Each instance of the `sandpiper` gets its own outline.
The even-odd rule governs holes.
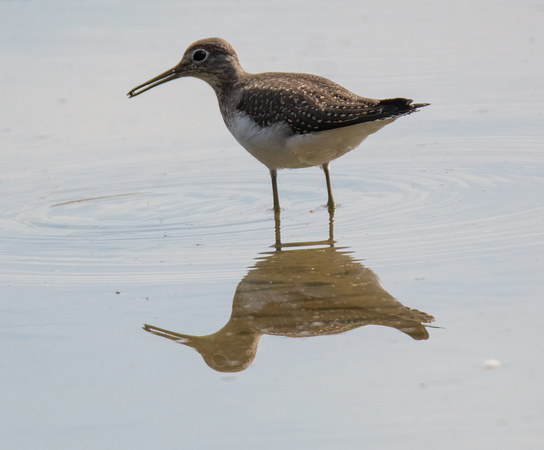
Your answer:
[[[165,82],[182,77],[190,76],[202,79],[214,89],[225,124],[237,141],[253,156],[269,168],[272,181],[274,211],[278,216],[280,208],[277,187],[277,170],[284,168],[299,168],[321,166],[325,175],[328,194],[327,204],[331,212],[335,207],[329,173],[329,162],[343,155],[356,147],[369,135],[377,131],[400,116],[410,114],[428,103],[413,104],[411,99],[395,98],[381,100],[361,97],[325,78],[309,74],[293,73],[271,73],[249,74],[241,67],[236,52],[228,42],[219,38],[209,38],[197,41],[188,47],[179,63],[171,69],[134,88],[126,95],[133,97]]]

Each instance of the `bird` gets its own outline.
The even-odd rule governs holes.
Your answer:
[[[223,39],[214,37],[199,40],[190,45],[177,65],[131,90],[126,96],[131,98],[159,85],[181,77],[195,77],[208,83],[216,93],[221,114],[228,129],[237,141],[253,156],[269,169],[272,184],[274,213],[279,217],[280,209],[277,182],[277,170],[282,169],[291,169],[320,166],[325,174],[327,190],[327,205],[330,212],[334,211],[336,205],[333,197],[330,176],[329,163],[355,148],[368,136],[400,117],[416,111],[429,103],[413,103],[412,99],[402,98],[374,99],[360,96],[332,81],[320,76],[302,73],[269,72],[254,74],[244,71],[233,47]]]

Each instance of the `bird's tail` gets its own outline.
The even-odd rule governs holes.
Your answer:
[[[401,98],[393,98],[389,99],[385,99],[381,100],[379,104],[385,107],[384,112],[390,116],[390,117],[394,117],[409,114],[416,111],[420,108],[430,105],[429,103],[419,103],[413,104],[413,99]]]

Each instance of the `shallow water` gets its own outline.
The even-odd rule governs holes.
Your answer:
[[[544,437],[542,301],[544,190],[543,6],[536,2],[459,2],[446,6],[424,2],[350,3],[332,9],[329,2],[267,3],[220,2],[131,4],[122,2],[58,3],[55,15],[39,2],[1,2],[0,11],[4,69],[1,76],[0,277],[2,401],[1,448],[400,448],[539,448]],[[377,97],[407,96],[432,105],[381,130],[331,166],[334,195],[339,205],[330,228],[324,176],[318,168],[279,172],[282,250],[274,249],[275,229],[268,171],[241,148],[224,128],[212,90],[199,80],[177,80],[129,101],[124,95],[131,88],[177,63],[188,43],[215,34],[231,41],[247,71],[285,70],[320,73],[363,95]],[[215,335],[199,347],[211,366],[193,349],[141,330],[144,324],[177,333],[181,344],[189,344],[188,336]],[[226,340],[215,334],[228,324]]]

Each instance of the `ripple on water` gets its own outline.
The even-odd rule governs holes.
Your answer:
[[[245,232],[261,232],[270,230],[271,214],[260,201],[269,194],[267,184],[245,182],[243,176],[235,177],[235,183],[229,174],[218,174],[207,178],[202,175],[203,170],[191,170],[176,174],[176,167],[170,172],[154,173],[146,177],[134,178],[138,170],[123,160],[106,168],[78,165],[66,166],[51,173],[24,170],[13,178],[21,181],[7,186],[10,192],[4,199],[0,226],[4,232],[0,238],[3,260],[8,271],[0,282],[5,284],[43,282],[78,283],[99,279],[114,282],[121,279],[149,282],[180,279],[180,265],[190,268],[186,276],[193,276],[200,271],[215,271],[219,277],[229,276],[229,268],[219,269],[217,263],[218,256],[201,251],[203,247],[226,241],[232,236]],[[127,165],[122,173],[119,166]]]
[[[273,242],[273,218],[270,210],[271,196],[267,171],[248,158],[224,171],[220,162],[211,163],[205,159],[166,168],[142,170],[140,165],[118,160],[105,166],[66,165],[55,172],[25,171],[17,179],[26,180],[9,186],[1,219],[3,259],[8,270],[1,283],[59,283],[178,282],[184,279],[237,277],[241,267],[249,266],[252,257]],[[515,156],[511,150],[512,140],[479,141],[479,147],[470,152],[462,141],[418,148],[417,156],[389,155],[385,152],[355,153],[333,164],[333,182],[336,199],[340,204],[335,217],[336,236],[342,245],[364,245],[365,256],[391,265],[413,261],[415,257],[431,259],[458,255],[485,254],[510,246],[527,246],[543,240],[541,221],[544,213],[544,165],[535,140],[521,143]],[[285,241],[313,240],[326,236],[326,208],[320,208],[326,197],[323,176],[317,168],[280,173],[280,195],[282,207],[282,235]]]
[[[365,165],[364,180],[356,169],[357,164],[341,168],[335,180],[341,189],[346,185],[347,191],[342,193],[342,199],[350,208],[345,214],[348,218],[343,218],[344,210],[340,207],[337,222],[345,233],[354,233],[362,227],[369,238],[367,249],[374,248],[379,254],[378,258],[393,263],[413,259],[414,255],[425,258],[461,256],[476,254],[484,256],[508,247],[526,247],[544,241],[542,222],[544,215],[544,161],[537,147],[537,141],[530,139],[518,143],[517,153],[513,154],[510,140],[490,140],[469,151],[457,151],[461,143],[452,142],[450,153],[423,152],[417,160],[389,161],[379,158]]]

